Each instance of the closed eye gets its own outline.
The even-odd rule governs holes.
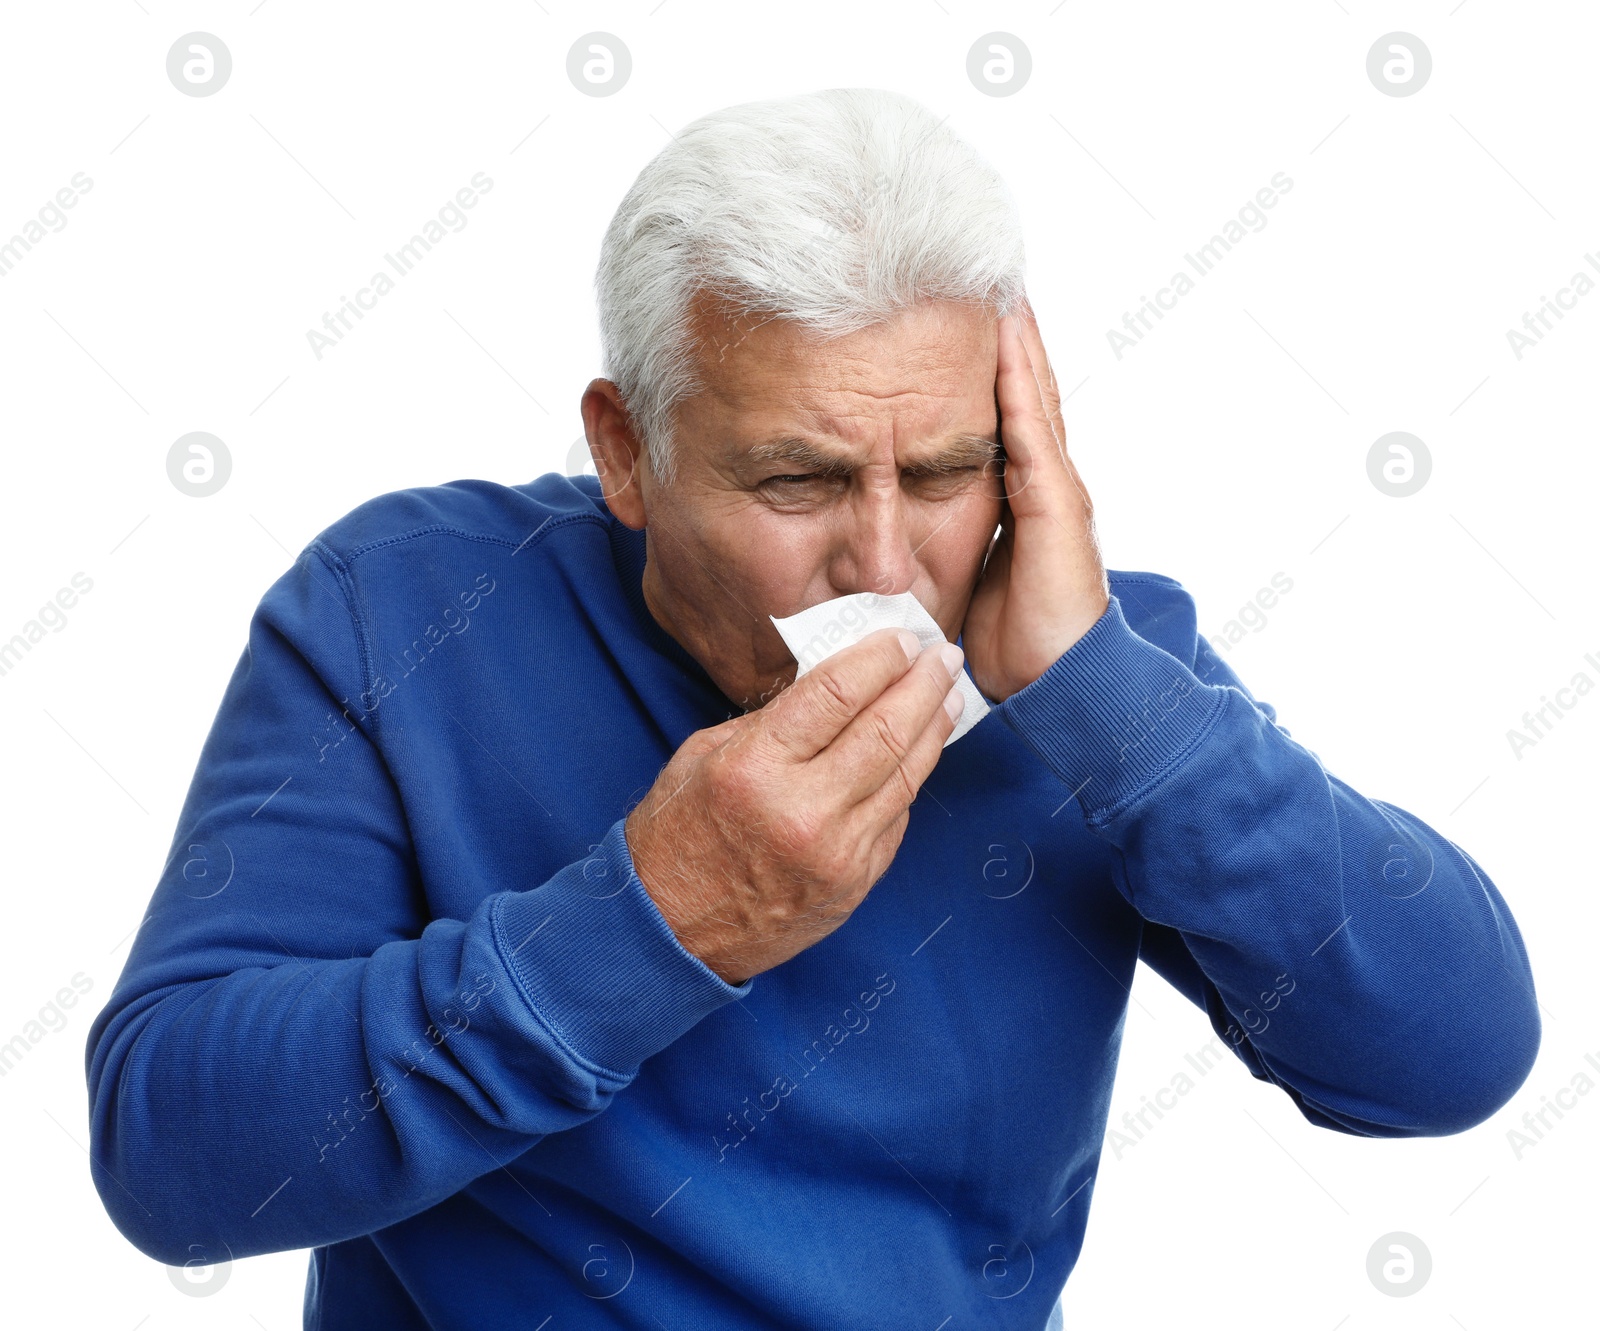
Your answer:
[[[983,470],[981,466],[974,465],[945,467],[909,471],[905,474],[915,477],[934,477],[967,474]]]
[[[981,465],[964,465],[915,469],[906,470],[902,475],[913,482],[928,481],[953,480],[984,472],[995,464],[991,462]],[[817,482],[831,482],[846,479],[842,474],[838,475],[826,472],[786,474],[765,478],[760,484],[770,486],[794,486]]]

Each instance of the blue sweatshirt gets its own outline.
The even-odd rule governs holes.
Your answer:
[[[168,858],[123,971],[86,1044],[94,1183],[117,1228],[144,1254],[175,1266],[311,1248],[305,1327],[478,1331],[482,1328],[1044,1327],[1082,1246],[1135,963],[1141,958],[1186,995],[1253,1076],[1280,1088],[1315,1126],[1376,1138],[1457,1133],[1489,1117],[1525,1079],[1541,1038],[1533,982],[1518,928],[1498,890],[1471,855],[1399,807],[1362,795],[1323,768],[1197,634],[1194,600],[1170,577],[1113,571],[1109,609],[1076,645],[945,752],[915,801],[897,858],[851,917],[824,941],[733,988],[682,947],[633,870],[622,822],[687,736],[741,711],[649,613],[641,594],[645,539],[610,516],[594,479],[550,474],[518,487],[466,480],[373,498],[327,528],[263,595],[199,759]]]

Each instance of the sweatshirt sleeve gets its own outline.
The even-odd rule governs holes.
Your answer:
[[[1170,581],[1167,592],[1188,603],[1183,660],[1133,632],[1115,594],[1101,619],[1037,679],[995,709],[1076,797],[1087,829],[1117,848],[1117,888],[1147,922],[1143,958],[1201,1007],[1255,1077],[1277,1084],[1319,1126],[1366,1136],[1446,1135],[1480,1123],[1507,1101],[1527,1076],[1539,1047],[1541,1027],[1529,962],[1512,913],[1486,873],[1467,853],[1401,807],[1364,796],[1332,774],[1258,703],[1193,628],[1193,599]]]
[[[170,854],[115,990],[87,1034],[92,1179],[114,1224],[144,1254],[175,1265],[319,1246],[372,1232],[428,1209],[553,1134],[596,1117],[636,1077],[640,1063],[751,986],[731,987],[683,948],[637,877],[619,818],[589,854],[540,883],[511,884],[481,900],[468,919],[430,918],[402,803],[379,746],[355,723],[328,755],[324,726],[358,690],[360,651],[339,565],[312,545],[263,597],[197,764]]]

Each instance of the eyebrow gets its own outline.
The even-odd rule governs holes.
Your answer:
[[[804,468],[811,472],[828,477],[848,477],[858,469],[852,462],[798,437],[783,437],[754,445],[742,455],[742,460],[758,466],[780,463]],[[964,433],[955,436],[931,456],[903,469],[913,474],[935,475],[974,466],[982,466],[999,459],[1000,448],[996,440],[977,434]]]

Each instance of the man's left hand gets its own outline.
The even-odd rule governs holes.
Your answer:
[[[990,701],[998,703],[1035,680],[1090,629],[1109,606],[1109,587],[1094,527],[1092,502],[1067,452],[1059,393],[1031,307],[1024,303],[1022,313],[999,320],[996,386],[1001,441],[1005,455],[1005,497],[998,534],[991,545],[962,627],[962,644],[975,684]]]

